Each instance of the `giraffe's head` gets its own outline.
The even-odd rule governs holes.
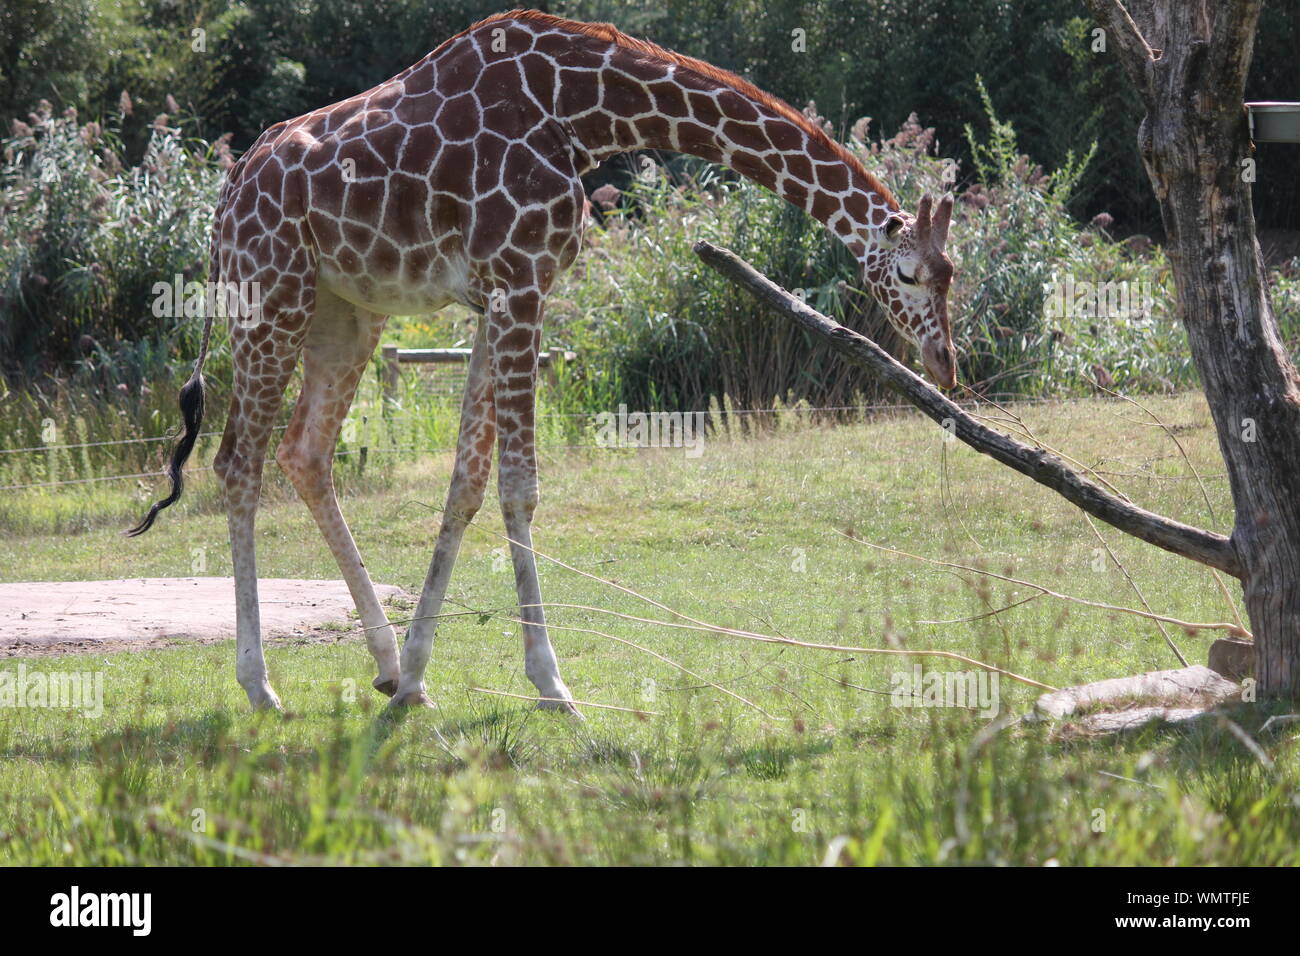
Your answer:
[[[956,385],[956,355],[952,340],[947,307],[947,294],[955,268],[944,252],[953,206],[952,196],[945,196],[936,206],[930,195],[922,198],[915,218],[903,212],[892,213],[880,229],[878,242],[864,256],[864,277],[871,292],[884,307],[889,320],[899,333],[918,348],[925,368],[935,383],[946,389]]]

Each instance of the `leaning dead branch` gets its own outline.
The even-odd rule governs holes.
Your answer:
[[[989,399],[990,403],[1012,419],[1024,436],[1046,451],[1053,453],[1095,477],[1103,485],[1125,501],[1132,500],[1103,477],[1100,473],[1043,442],[1020,416]],[[1154,615],[1153,609],[1146,600],[1141,590],[1113,549],[1101,534],[1091,516],[1085,512],[1083,516],[1093,534],[1109,556],[1112,562],[1121,572],[1148,613]],[[1162,620],[1153,619],[1165,642],[1183,667],[1188,666],[1188,662],[1170,636]],[[1210,567],[1209,572],[1218,579],[1218,572]]]
[[[1188,663],[1180,650],[1169,635],[1164,622],[1157,617],[1139,587],[1113,549],[1101,534],[1091,516],[1085,512],[1083,516],[1093,534],[1101,544],[1114,564],[1121,572],[1148,613],[1154,616],[1153,619],[1165,642],[1182,666],[1187,667]],[[1052,452],[1089,472],[1108,488],[1125,501],[1131,500],[1096,471],[1067,456],[1043,442],[1020,416],[990,400],[989,402],[1012,419],[1024,436],[1046,450]],[[1220,580],[1216,569],[1209,568],[1210,573]],[[1236,621],[1240,628],[1241,624],[1239,616]],[[1172,435],[1172,430],[1167,429],[1168,434]],[[1205,492],[1203,483],[1201,491]],[[1214,516],[1211,510],[1211,521]],[[1183,450],[1180,443],[1178,449]]]
[[[936,422],[945,426],[966,444],[1057,492],[1075,505],[1127,533],[1169,551],[1240,577],[1243,573],[1236,549],[1227,537],[1160,516],[1117,497],[1063,464],[1056,456],[1028,446],[986,426],[899,363],[871,340],[825,317],[772,282],[732,252],[700,240],[693,249],[706,264],[756,297],[760,302],[826,340],[828,344],[866,368]]]

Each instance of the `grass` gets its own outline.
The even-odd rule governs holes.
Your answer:
[[[474,688],[529,694],[517,629],[503,613],[450,617],[440,628],[427,682],[439,709],[384,721],[368,655],[356,632],[341,628],[267,646],[268,667],[290,715],[252,715],[234,678],[232,644],[21,661],[32,671],[102,671],[106,709],[98,720],[60,709],[0,708],[0,859],[8,863],[396,863],[791,864],[840,863],[1293,864],[1300,862],[1294,735],[1258,732],[1271,707],[1241,704],[1229,715],[1270,753],[1267,768],[1216,717],[1189,731],[1149,731],[1119,740],[1057,737],[1030,725],[982,736],[988,721],[970,709],[892,707],[891,675],[919,661],[940,671],[960,667],[950,661],[822,652],[657,627],[592,612],[553,608],[552,623],[614,634],[677,661],[706,680],[690,677],[641,651],[582,630],[553,630],[565,680],[582,700],[657,712],[655,717],[589,708],[582,724]],[[1026,596],[1003,584],[873,551],[843,535],[1030,580],[1088,599],[1139,606],[1121,572],[1096,557],[1100,544],[1079,513],[1056,496],[961,446],[942,444],[937,427],[910,414],[831,430],[783,424],[764,438],[713,436],[700,459],[676,451],[547,451],[535,543],[538,550],[709,622],[835,645],[950,649],[1056,686],[1178,665],[1156,628],[1136,618],[1038,599],[994,618],[936,627],[919,622],[971,617]],[[224,527],[208,474],[196,474],[184,500],[146,538],[124,543],[117,532],[152,489],[76,488],[27,496],[0,517],[0,565],[5,580],[68,580],[189,574],[198,553],[210,575],[230,573]],[[1208,484],[1214,519],[1176,449],[1131,406],[1087,400],[1019,409],[1041,438],[1100,470],[1143,506],[1224,531],[1231,513],[1213,429],[1199,395],[1149,400],[1172,426]],[[344,508],[374,579],[417,592],[426,570],[451,461],[438,455],[344,481]],[[1154,610],[1188,620],[1227,621],[1232,613],[1206,570],[1100,527]],[[258,529],[262,576],[337,577],[309,515],[272,467]],[[501,518],[487,507],[466,539],[448,611],[501,609],[513,601],[512,575],[493,560]],[[542,561],[546,600],[660,618],[666,615],[626,594]],[[1002,714],[1025,712],[1037,691],[1005,679],[999,685]],[[1170,632],[1191,662],[1203,662],[1212,633]],[[766,717],[708,684],[719,683],[767,711]]]

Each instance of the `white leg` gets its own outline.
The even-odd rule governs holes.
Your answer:
[[[538,708],[566,710],[577,713],[570,702],[574,698],[560,676],[557,659],[547,632],[535,556],[531,550],[531,509],[521,505],[518,496],[508,498],[502,492],[502,508],[507,534],[511,541],[517,595],[520,605],[520,617],[524,622],[525,673],[539,692]]]

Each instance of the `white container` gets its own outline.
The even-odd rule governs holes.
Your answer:
[[[1257,142],[1279,142],[1300,143],[1300,103],[1263,101],[1246,103],[1249,112],[1251,139]]]

